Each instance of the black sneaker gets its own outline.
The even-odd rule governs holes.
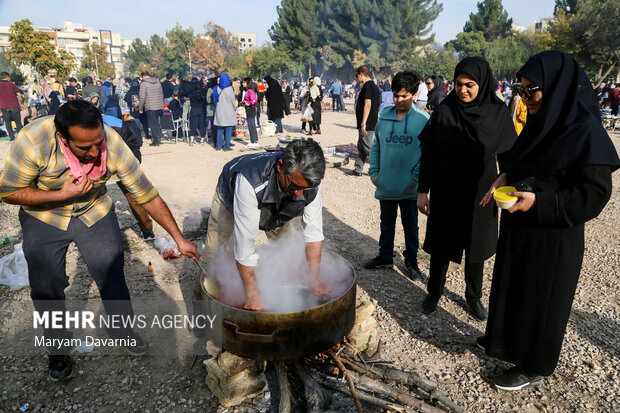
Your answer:
[[[72,375],[73,371],[70,356],[66,355],[48,355],[49,366],[48,371],[50,376],[53,380],[62,381],[69,379]]]
[[[479,300],[474,303],[468,303],[470,309],[470,313],[476,320],[481,321],[486,321],[487,319],[487,311]]]
[[[435,295],[429,293],[425,298],[422,304],[422,310],[424,314],[428,315],[432,314],[436,311],[438,302],[441,297],[437,296],[433,296]]]
[[[141,356],[145,354],[148,350],[149,344],[143,340],[140,336],[134,334],[131,338],[136,343],[132,345],[130,340],[130,344],[124,347],[125,352],[131,355],[136,356]]]
[[[421,272],[418,266],[417,261],[411,261],[405,260],[405,266],[407,271],[406,274],[409,278],[413,280],[418,279],[422,277]]]
[[[143,240],[148,241],[154,240],[155,238],[153,231],[149,229],[145,229],[143,230],[142,231],[142,236]]]
[[[543,376],[527,376],[522,370],[515,366],[500,374],[495,376],[493,379],[495,386],[499,389],[511,391],[519,390],[530,387],[536,387],[542,384],[543,380]]]
[[[358,176],[358,177],[363,175],[363,173],[362,172],[358,172],[354,170],[350,170],[352,171],[347,172],[347,175],[352,176]]]
[[[378,256],[363,264],[364,269],[374,269],[389,268],[393,268],[393,261],[387,261],[382,259]]]
[[[484,351],[486,351],[486,337],[484,336],[478,336],[476,340],[476,345],[481,349]]]

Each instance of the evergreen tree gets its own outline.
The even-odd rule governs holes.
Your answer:
[[[481,2],[477,3],[478,13],[470,13],[469,18],[464,27],[463,32],[474,32],[478,31],[483,32],[486,41],[492,41],[498,38],[506,37],[511,34],[512,19],[508,17],[508,13],[504,10],[501,0],[484,0]]]
[[[125,73],[133,75],[136,75],[137,68],[140,63],[148,63],[152,61],[153,57],[152,51],[146,43],[142,42],[142,40],[138,38],[133,41],[129,47],[125,56]]]
[[[312,64],[315,62],[319,52],[319,47],[324,45],[323,39],[324,39],[320,17],[323,10],[323,2],[316,0],[282,0],[281,5],[277,7],[278,15],[278,19],[272,26],[269,31],[270,36],[275,46],[286,52],[294,61]]]
[[[577,6],[578,0],[555,0],[554,14],[557,18],[559,12],[562,12],[571,14],[575,14],[577,11]]]
[[[188,50],[193,46],[194,40],[194,31],[192,27],[184,29],[178,22],[172,29],[166,32],[166,38],[160,48],[162,58],[162,62],[157,71],[161,78],[167,73],[172,73],[182,75],[189,72]]]

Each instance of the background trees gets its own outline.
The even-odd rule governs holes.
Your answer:
[[[6,55],[15,65],[25,65],[42,77],[46,76],[49,71],[54,71],[63,75],[72,70],[73,60],[67,51],[61,55],[57,53],[54,46],[50,42],[50,38],[47,34],[35,31],[29,19],[23,19],[10,26],[9,33],[9,40],[12,45]]]
[[[87,70],[91,73],[95,73],[99,79],[113,78],[115,74],[115,69],[114,65],[108,62],[108,46],[93,44],[91,45],[87,44],[82,48],[84,56],[81,61],[81,67]]]
[[[278,9],[278,19],[271,28],[270,35],[275,45],[288,53],[294,61],[305,63],[309,75],[314,64],[319,73],[329,69],[345,66],[353,69],[360,61],[360,57],[365,54],[364,63],[370,65],[375,71],[390,73],[401,68],[418,48],[432,42],[432,22],[443,8],[436,0],[283,0]]]
[[[523,33],[515,33],[510,30],[511,20],[503,9],[500,0],[484,0],[478,3],[478,12],[471,14],[464,27],[464,31],[458,34],[455,39],[447,43],[446,47],[457,52],[460,58],[476,55],[485,57],[489,62],[496,78],[514,78],[514,73],[530,56],[543,50],[556,49],[573,55],[594,81],[600,81],[620,67],[620,37],[616,26],[620,20],[620,0],[556,0],[554,16],[547,20],[547,27],[540,31],[530,30]]]
[[[460,33],[444,45],[445,50],[433,43],[432,24],[444,7],[436,0],[280,0],[277,19],[268,32],[273,43],[242,52],[235,36],[212,21],[203,26],[204,32],[199,33],[178,23],[162,36],[154,34],[146,41],[135,39],[124,56],[124,76],[136,76],[142,71],[154,72],[161,77],[168,73],[183,77],[187,75],[210,76],[226,71],[234,77],[274,75],[308,77],[318,73],[327,77],[353,79],[353,69],[363,64],[370,66],[376,77],[384,78],[404,69],[412,69],[424,74],[439,74],[449,78],[458,59],[468,56],[483,56],[488,60],[497,79],[513,79],[515,71],[532,55],[543,50],[556,49],[572,54],[594,80],[599,81],[608,76],[617,74],[620,68],[620,38],[617,27],[620,16],[620,0],[555,0],[554,16],[544,20],[542,28],[514,32],[511,19],[500,0],[482,0],[478,2],[476,11],[470,14]],[[41,76],[55,69],[59,78],[64,79],[79,65],[78,74],[97,72],[100,78],[111,76],[115,68],[107,62],[107,48],[98,45],[86,46],[82,63],[64,51],[56,52],[47,35],[34,30],[29,20],[21,20],[11,27],[11,48],[7,55],[13,65],[25,64]]]

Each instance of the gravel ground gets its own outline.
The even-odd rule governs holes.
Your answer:
[[[421,313],[420,305],[425,293],[425,280],[412,281],[404,277],[402,259],[393,270],[370,271],[362,268],[362,263],[377,253],[379,232],[379,205],[373,196],[373,187],[367,176],[355,177],[345,175],[345,170],[329,168],[323,186],[325,247],[337,252],[352,263],[358,275],[358,296],[369,298],[375,305],[381,337],[380,357],[394,362],[395,367],[410,370],[441,383],[442,390],[472,412],[620,412],[619,366],[620,362],[620,201],[620,172],[614,174],[614,192],[609,203],[599,217],[586,225],[586,249],[583,268],[558,367],[540,388],[514,392],[495,391],[484,378],[507,365],[484,355],[474,344],[475,338],[484,332],[484,324],[473,319],[465,309],[462,267],[452,264],[449,270],[445,296],[439,301],[440,309],[428,318]],[[0,412],[16,411],[25,403],[43,406],[42,412],[78,411],[83,412],[103,412],[130,411],[151,412],[224,411],[205,385],[201,356],[172,357],[154,356],[137,357],[104,355],[97,352],[74,357],[77,376],[65,383],[48,381],[46,356],[15,356],[7,339],[21,329],[29,328],[11,308],[15,302],[29,302],[29,288],[14,292],[0,285]],[[167,144],[155,149],[143,147],[144,169],[170,206],[179,223],[199,207],[209,204],[222,164],[240,153],[240,142],[230,153],[216,152],[210,147],[191,147],[180,144]],[[181,300],[188,295],[197,272],[189,260],[163,261],[151,243],[145,243],[137,236],[137,227],[116,184],[107,185],[115,202],[126,242],[126,277],[133,298]],[[323,145],[355,143],[354,114],[350,110],[345,113],[324,113],[323,134],[317,138]],[[67,257],[67,273],[72,280],[66,296],[74,299],[99,297],[76,247],[71,247]],[[16,207],[0,203],[0,236],[21,236]],[[260,396],[227,412],[269,411],[269,392]],[[483,297],[486,305],[490,288],[493,259],[486,263]],[[286,132],[295,134],[298,114],[284,120]],[[421,252],[418,257],[422,271],[428,275],[429,256]],[[4,165],[9,146],[9,142],[0,142],[0,165]],[[402,252],[404,243],[402,229],[397,229],[396,246]],[[12,245],[2,245],[0,257],[12,252]],[[423,239],[426,220],[420,216],[420,234]],[[261,138],[260,144],[274,144],[274,138]],[[620,148],[620,134],[613,134],[614,143]],[[147,272],[148,262],[153,262],[154,273]]]

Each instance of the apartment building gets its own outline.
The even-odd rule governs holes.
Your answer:
[[[120,33],[102,29],[86,28],[79,24],[75,24],[69,20],[65,20],[62,27],[49,28],[45,27],[36,27],[35,30],[46,33],[50,37],[50,41],[58,50],[62,49],[74,54],[78,60],[84,58],[83,49],[86,44],[91,44],[104,45],[108,47],[108,61],[116,66],[120,65],[123,59],[123,55],[131,44],[131,40],[123,39]],[[8,50],[10,46],[9,37],[9,26],[0,26],[0,52]]]
[[[239,43],[239,47],[242,52],[248,50],[257,48],[256,34],[241,33],[232,34],[237,38]]]

